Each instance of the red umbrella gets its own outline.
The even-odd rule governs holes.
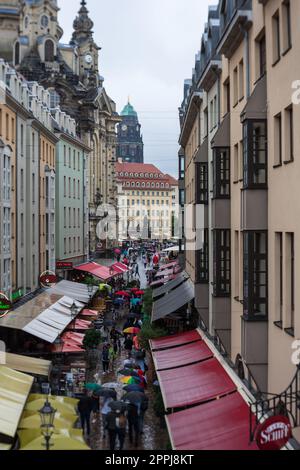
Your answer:
[[[142,290],[139,290],[135,292],[135,295],[143,295],[146,293]]]
[[[137,287],[135,287],[130,289],[132,290],[130,291],[135,292],[139,290],[139,288]]]
[[[114,250],[115,254],[121,254],[121,250],[117,248],[117,249]]]
[[[130,294],[128,292],[124,291],[119,291],[115,293],[115,295],[120,296],[125,296],[130,297]]]

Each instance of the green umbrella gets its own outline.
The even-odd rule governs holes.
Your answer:
[[[102,389],[101,385],[94,383],[87,383],[85,386],[85,387],[87,390],[98,391]]]

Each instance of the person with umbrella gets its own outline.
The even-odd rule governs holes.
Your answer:
[[[81,397],[78,403],[78,411],[80,415],[81,426],[83,430],[84,433],[85,431],[85,426],[86,428],[87,434],[89,437],[90,433],[90,419],[91,413],[93,409],[94,404],[93,400],[89,394],[88,390],[85,390],[83,397]]]
[[[129,440],[132,445],[133,443],[133,438],[134,436],[135,447],[138,447],[139,435],[139,422],[138,407],[131,403],[128,403],[127,408],[127,416],[129,435]]]
[[[121,409],[113,409],[107,414],[106,419],[106,429],[108,430],[110,443],[110,450],[113,451],[115,450],[116,439],[118,436],[119,444],[119,450],[122,451],[123,449],[126,433],[126,418],[124,414]]]
[[[143,434],[144,421],[144,417],[146,412],[148,408],[149,400],[147,396],[143,393],[138,391],[132,391],[130,392],[125,394],[123,398],[124,399],[125,403],[129,403],[137,407],[139,433]]]
[[[107,428],[106,423],[107,425],[106,419],[109,412],[110,414],[111,409],[109,405],[114,399],[110,393],[109,395],[109,389],[105,389],[103,390],[103,394],[105,390],[107,391],[107,393],[103,395],[103,403],[101,409],[102,425],[103,435],[103,439],[107,438],[106,437],[106,430]]]
[[[131,337],[131,335],[127,335],[127,336],[124,342],[124,349],[129,353],[127,354],[131,354],[133,346],[133,341]]]
[[[103,371],[103,375],[105,375],[109,370],[109,349],[108,344],[104,344],[103,346],[102,353],[102,359]]]

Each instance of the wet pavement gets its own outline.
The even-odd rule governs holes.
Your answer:
[[[144,433],[140,435],[138,448],[130,444],[127,430],[125,439],[124,450],[164,450],[168,448],[169,440],[168,433],[164,421],[157,417],[153,408],[154,389],[152,385],[153,367],[150,357],[148,355],[147,362],[149,369],[147,376],[148,385],[146,392],[149,399],[149,407],[145,415],[144,424]],[[87,438],[87,442],[93,450],[109,450],[109,440],[107,432],[104,440],[102,430],[101,413],[91,417],[91,433],[89,438]],[[123,368],[123,362],[126,358],[126,353],[123,348],[121,352],[117,358],[115,364],[114,371],[104,376],[100,364],[96,370],[91,371],[90,381],[95,373],[99,374],[99,377],[102,383],[114,382],[118,382],[118,374],[115,372]],[[147,284],[146,276],[142,262],[139,259],[139,268],[141,288],[146,288]],[[128,311],[124,310],[121,314],[122,318],[117,328],[121,328]],[[102,403],[102,399],[100,402],[100,410]],[[118,442],[115,448],[118,449]]]

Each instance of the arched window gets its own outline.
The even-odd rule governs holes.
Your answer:
[[[54,44],[52,40],[48,39],[45,43],[45,61],[48,62],[53,62],[54,60]]]
[[[16,42],[15,47],[15,65],[19,65],[20,61],[20,43],[18,42]]]

